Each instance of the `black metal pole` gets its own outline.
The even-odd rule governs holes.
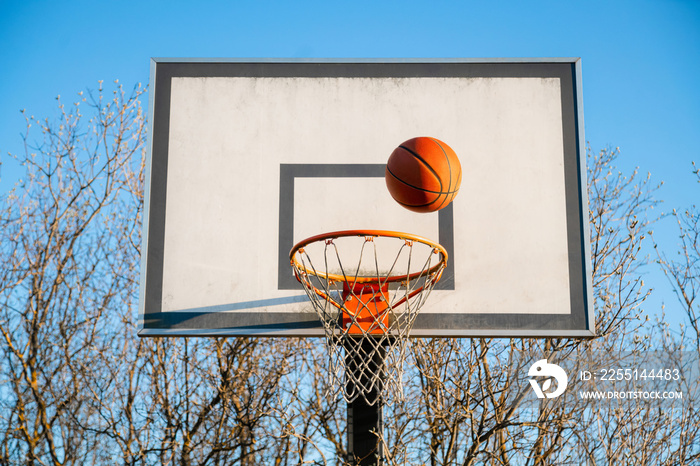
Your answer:
[[[346,341],[346,369],[349,373],[347,379],[348,388],[351,393],[354,379],[365,385],[369,383],[368,373],[381,374],[372,390],[364,396],[360,396],[347,405],[348,459],[351,465],[362,466],[382,466],[384,462],[383,447],[380,437],[383,428],[382,409],[383,401],[381,397],[383,381],[384,362],[386,350],[383,346],[376,346],[376,342],[366,339]]]

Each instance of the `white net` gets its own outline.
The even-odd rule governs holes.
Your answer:
[[[389,398],[403,399],[403,365],[410,344],[409,335],[419,311],[444,270],[447,258],[445,250],[437,244],[421,238],[401,233],[364,231],[360,232],[340,232],[320,235],[295,247],[290,255],[296,277],[303,285],[325,329],[326,343],[329,353],[331,386],[349,402],[361,397],[370,405]]]

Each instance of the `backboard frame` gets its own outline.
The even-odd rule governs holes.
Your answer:
[[[323,336],[323,330],[313,310],[298,314],[283,312],[256,312],[254,303],[244,310],[230,307],[209,306],[181,311],[162,311],[163,244],[167,179],[169,127],[171,82],[174,77],[320,77],[451,77],[552,76],[561,80],[563,132],[566,177],[567,217],[572,298],[571,314],[476,313],[419,315],[412,336],[423,337],[594,337],[594,318],[589,237],[585,149],[580,58],[470,59],[289,60],[285,59],[189,59],[155,58],[151,63],[151,90],[149,112],[149,141],[147,161],[139,315],[139,336]],[[289,164],[280,168],[283,178],[292,181],[298,176],[323,176],[323,169],[342,177],[383,177],[382,164],[330,164],[326,167],[305,171],[303,164]],[[293,244],[289,230],[289,209],[281,206],[291,198],[282,185],[279,195],[279,224],[278,243],[272,246],[280,251],[279,258],[284,257]],[[454,247],[452,210],[448,207],[439,213],[439,242],[449,250]],[[279,286],[292,289],[291,270],[282,270],[289,265],[281,258],[278,264]],[[440,289],[451,290],[450,274],[446,273]],[[289,298],[296,303],[304,302],[306,295]],[[260,306],[275,305],[276,297]]]

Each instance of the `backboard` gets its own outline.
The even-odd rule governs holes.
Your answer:
[[[150,135],[142,257],[139,336],[323,336],[323,329],[289,263],[289,250],[300,240],[329,231],[362,229],[402,231],[438,241],[449,253],[447,268],[415,322],[412,336],[592,336],[593,328],[580,64],[579,59],[318,61],[153,59],[151,72]],[[384,181],[385,164],[394,147],[415,136],[432,136],[451,145],[462,164],[462,188],[450,207],[427,215],[405,210],[390,197]]]

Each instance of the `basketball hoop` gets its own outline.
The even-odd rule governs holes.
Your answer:
[[[418,313],[446,266],[447,252],[441,245],[421,237],[405,233],[376,230],[349,230],[322,234],[303,240],[291,249],[290,258],[295,276],[302,284],[324,327],[327,347],[329,351],[332,385],[349,403],[361,396],[369,405],[374,405],[384,393],[391,393],[397,399],[403,399],[402,381],[403,367],[409,343],[409,334]]]

